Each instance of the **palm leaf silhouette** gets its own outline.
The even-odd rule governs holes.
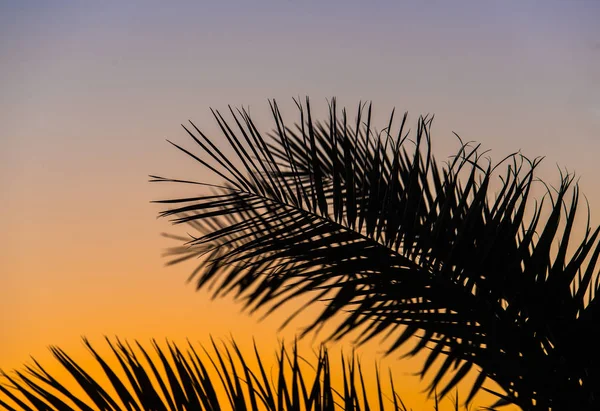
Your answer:
[[[482,369],[466,400],[470,402],[489,377],[503,388],[496,405],[514,403],[527,410],[598,409],[600,398],[600,367],[593,319],[598,317],[598,228],[592,230],[588,222],[583,238],[573,244],[572,234],[579,203],[579,189],[571,174],[562,174],[558,188],[546,187],[546,194],[531,206],[531,188],[537,181],[534,172],[542,159],[531,160],[516,152],[494,165],[483,157],[480,147],[465,142],[448,162],[440,165],[431,151],[431,116],[420,117],[412,140],[406,125],[406,112],[393,134],[394,111],[382,133],[375,132],[371,123],[372,107],[360,104],[354,121],[331,100],[328,120],[323,123],[313,121],[308,97],[304,105],[296,99],[301,121],[293,127],[285,125],[276,101],[270,102],[276,129],[264,138],[246,110],[229,110],[234,123],[228,123],[219,111],[211,111],[236,157],[231,159],[192,123],[184,128],[199,147],[200,155],[174,143],[170,143],[220,177],[224,184],[212,187],[212,194],[157,201],[171,208],[160,215],[194,226],[199,233],[172,250],[173,263],[200,256],[202,261],[192,275],[198,287],[215,286],[215,296],[233,293],[251,310],[268,307],[267,314],[296,297],[311,297],[311,302],[326,301],[326,306],[305,333],[335,317],[343,319],[331,337],[338,338],[360,328],[359,343],[392,331],[395,336],[390,353],[411,341],[417,342],[407,355],[430,351],[420,374],[432,373],[430,392],[440,388],[442,398],[476,365]],[[151,176],[152,181],[202,185],[206,183]],[[495,196],[490,196],[492,186],[499,185]]]
[[[35,366],[26,366],[25,371],[16,371],[14,377],[4,373],[4,383],[0,385],[0,405],[6,409],[71,411],[76,410],[143,410],[166,411],[230,409],[236,411],[292,411],[296,410],[332,411],[336,409],[366,411],[370,409],[404,411],[408,410],[394,389],[393,380],[390,373],[391,392],[387,395],[381,387],[379,372],[376,368],[377,402],[368,396],[360,363],[353,354],[346,364],[342,357],[341,370],[336,370],[343,378],[342,388],[336,387],[332,380],[328,350],[322,346],[313,365],[298,354],[295,343],[290,351],[282,342],[274,368],[267,368],[255,345],[254,350],[257,366],[251,367],[235,342],[219,347],[211,338],[214,354],[202,347],[202,352],[189,343],[185,349],[167,341],[166,349],[153,341],[154,354],[136,341],[135,348],[125,341],[106,339],[118,365],[111,365],[109,359],[101,356],[85,338],[85,344],[106,377],[107,383],[103,383],[75,362],[69,355],[59,348],[51,347],[53,355],[76,381],[85,395],[79,396],[71,393],[70,386],[54,377],[34,359]],[[435,410],[439,409],[436,399]]]

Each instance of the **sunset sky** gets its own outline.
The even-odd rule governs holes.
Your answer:
[[[274,98],[281,104],[284,118],[292,123],[299,118],[291,97],[310,95],[319,118],[326,118],[326,98],[338,96],[338,103],[354,111],[359,100],[372,100],[381,130],[391,109],[408,112],[414,126],[419,114],[434,113],[433,145],[439,159],[452,154],[458,145],[452,130],[466,140],[477,140],[496,161],[519,149],[529,157],[546,156],[540,176],[552,183],[560,181],[557,166],[576,172],[591,206],[593,225],[600,223],[600,160],[600,2],[596,0],[426,1],[189,1],[0,1],[0,231],[0,369],[18,368],[32,356],[51,366],[47,345],[59,345],[77,358],[88,358],[79,336],[84,335],[101,347],[103,334],[148,342],[151,337],[207,342],[209,334],[219,338],[233,337],[248,349],[253,335],[264,351],[271,354],[279,338],[294,336],[298,322],[276,335],[289,310],[284,309],[258,324],[258,317],[240,313],[241,306],[229,298],[211,301],[209,295],[185,283],[193,265],[164,268],[163,250],[174,243],[160,236],[163,231],[183,233],[156,216],[160,208],[149,201],[180,194],[181,189],[148,183],[148,173],[194,179],[212,178],[207,172],[170,146],[165,139],[194,147],[180,125],[190,119],[217,142],[224,140],[208,108],[227,110],[227,104],[248,107],[262,130],[273,128],[267,99]],[[395,361],[387,360],[401,384],[398,390],[408,406],[418,409],[425,403],[425,382],[404,374],[417,371],[422,359]],[[376,343],[361,348],[369,364],[379,357]],[[350,340],[337,347],[350,348]]]

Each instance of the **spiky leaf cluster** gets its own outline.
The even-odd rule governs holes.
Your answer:
[[[395,338],[391,352],[411,341],[418,341],[408,355],[429,351],[421,374],[432,373],[431,392],[447,377],[440,394],[446,395],[475,365],[482,369],[468,397],[470,401],[489,377],[504,389],[498,404],[515,403],[527,410],[594,409],[600,399],[599,352],[594,348],[595,328],[594,317],[598,319],[598,229],[586,229],[582,239],[574,244],[572,234],[579,203],[579,191],[571,174],[562,175],[557,189],[549,188],[540,200],[530,201],[539,159],[531,160],[517,153],[495,164],[484,158],[479,146],[464,143],[446,164],[437,162],[431,149],[431,117],[420,117],[413,135],[407,130],[405,113],[394,133],[394,111],[384,131],[376,134],[371,123],[372,107],[360,105],[355,119],[350,120],[345,109],[339,111],[332,99],[327,122],[314,122],[308,98],[305,105],[296,100],[301,121],[292,128],[285,124],[276,102],[270,103],[276,129],[266,137],[258,130],[247,111],[229,108],[233,121],[228,123],[219,111],[212,112],[235,157],[224,155],[221,148],[192,123],[184,128],[198,146],[196,151],[174,145],[224,180],[210,195],[158,201],[171,207],[160,215],[194,225],[199,233],[187,239],[184,247],[174,250],[178,261],[195,256],[204,256],[193,275],[199,287],[214,286],[216,296],[232,292],[254,310],[267,305],[269,312],[300,296],[327,303],[307,332],[333,318],[343,318],[332,337],[337,338],[360,329],[361,342],[391,331]],[[152,176],[153,181],[204,184],[199,182]]]

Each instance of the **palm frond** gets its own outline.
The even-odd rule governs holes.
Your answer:
[[[430,387],[432,393],[446,376],[450,379],[441,389],[442,398],[476,365],[483,369],[467,399],[468,404],[489,377],[505,390],[498,402],[511,402],[530,410],[594,409],[600,400],[600,355],[595,348],[594,318],[598,318],[598,286],[599,228],[590,229],[589,220],[583,238],[574,246],[572,235],[580,194],[573,175],[561,173],[560,184],[531,205],[531,189],[538,180],[534,173],[541,160],[514,153],[493,166],[478,146],[462,142],[458,151],[445,165],[437,162],[431,148],[431,116],[420,117],[412,140],[404,115],[396,133],[392,134],[393,111],[384,133],[375,133],[371,125],[372,107],[360,105],[352,125],[344,108],[340,113],[332,99],[328,122],[313,122],[309,99],[304,105],[296,101],[301,121],[292,128],[285,125],[276,102],[270,103],[276,127],[265,139],[246,111],[229,109],[236,125],[231,128],[219,111],[212,113],[237,158],[229,160],[215,144],[192,123],[197,135],[186,129],[203,152],[199,156],[176,144],[178,148],[223,178],[223,186],[212,194],[157,202],[175,207],[160,213],[177,224],[193,224],[199,235],[190,237],[184,247],[174,251],[176,260],[191,256],[205,256],[193,274],[198,287],[215,286],[215,296],[233,293],[254,310],[268,306],[268,313],[295,298],[311,295],[311,302],[327,301],[323,311],[306,332],[341,314],[343,319],[331,337],[338,338],[362,328],[360,343],[393,330],[398,335],[389,352],[418,339],[409,355],[430,350],[421,375],[434,371],[436,360],[445,358],[434,374]],[[153,181],[176,181],[153,176]],[[489,194],[496,184],[498,188],[495,197]]]
[[[82,396],[73,394],[73,382],[60,381],[34,360],[35,366],[26,366],[24,370],[14,371],[13,376],[3,372],[0,381],[0,405],[7,409],[56,411],[79,410],[162,410],[166,411],[231,409],[235,411],[262,410],[282,411],[305,410],[366,410],[374,409],[408,411],[394,389],[390,373],[392,389],[389,395],[383,392],[377,378],[379,404],[377,409],[367,394],[360,364],[354,355],[335,372],[343,376],[343,389],[335,385],[332,379],[328,350],[322,346],[312,363],[299,355],[296,344],[290,350],[282,343],[273,369],[267,369],[266,363],[254,345],[256,366],[251,366],[234,341],[226,345],[218,346],[212,339],[213,353],[201,346],[199,351],[191,343],[184,349],[171,342],[162,347],[153,340],[154,353],[146,349],[136,341],[133,347],[125,341],[106,339],[114,358],[102,357],[85,338],[84,342],[97,364],[102,369],[103,375],[85,369],[60,348],[50,347],[54,356],[82,390]]]

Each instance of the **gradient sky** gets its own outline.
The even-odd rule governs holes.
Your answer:
[[[249,106],[262,129],[271,129],[267,98],[276,98],[282,104],[284,118],[295,121],[297,117],[291,97],[310,95],[318,112],[325,115],[326,98],[334,95],[353,110],[359,100],[373,100],[375,112],[381,119],[393,108],[411,113],[414,122],[419,114],[435,113],[433,142],[437,153],[448,156],[457,145],[450,131],[456,131],[463,139],[480,141],[496,160],[519,149],[529,157],[546,156],[541,177],[558,182],[557,164],[581,175],[581,187],[591,203],[593,223],[599,224],[600,198],[596,176],[600,174],[600,2],[588,1],[344,1],[249,1],[177,2],[141,1],[57,2],[0,1],[0,231],[0,368],[17,368],[32,355],[48,363],[47,345],[54,344],[84,356],[80,335],[99,342],[103,334],[145,340],[153,337],[207,341],[208,333],[225,338],[232,332],[241,345],[249,342],[253,334],[267,351],[277,344],[276,328],[290,311],[282,311],[259,324],[230,299],[210,301],[208,295],[184,284],[191,266],[165,267],[161,253],[170,243],[158,234],[169,229],[167,222],[155,219],[159,209],[148,201],[182,193],[177,187],[161,187],[147,183],[147,174],[202,179],[207,173],[169,146],[165,138],[193,146],[179,124],[191,119],[218,141],[222,138],[208,108],[227,109],[227,104]],[[420,359],[393,363],[395,372],[403,379],[399,391],[414,409],[426,400],[415,392],[426,385],[403,373],[417,371]],[[364,347],[367,358],[376,358],[376,345]],[[294,327],[281,335],[293,335]]]

